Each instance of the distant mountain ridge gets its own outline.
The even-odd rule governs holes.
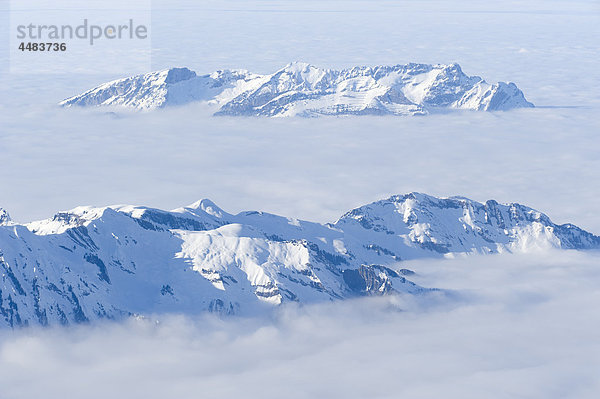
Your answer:
[[[133,206],[81,207],[58,213],[52,218],[23,225],[11,221],[6,212],[0,209],[0,326],[44,325],[78,323],[106,318],[111,319],[168,312],[192,314],[206,311],[227,314],[252,314],[288,302],[309,303],[344,299],[364,295],[382,295],[397,292],[419,295],[430,290],[410,282],[411,273],[402,262],[413,259],[451,256],[462,253],[486,254],[552,248],[585,250],[600,248],[600,238],[571,224],[556,225],[544,214],[520,204],[501,205],[492,200],[482,203],[463,198],[438,198],[418,193],[410,193],[371,203],[349,211],[334,223],[324,224],[298,220],[261,212],[227,213],[207,199],[172,211]]]
[[[533,107],[525,98],[521,90],[513,83],[489,84],[479,76],[466,76],[458,64],[441,65],[415,64],[369,67],[357,67],[342,70],[324,69],[296,61],[272,74],[262,75],[251,73],[245,70],[226,70],[200,76],[186,68],[175,68],[136,76],[109,82],[60,102],[61,106],[121,106],[136,109],[145,110],[198,102],[204,102],[216,107],[215,115],[284,117],[291,116],[347,115],[423,115],[443,109],[465,109],[483,111],[494,111]]]

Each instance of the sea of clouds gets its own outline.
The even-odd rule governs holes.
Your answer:
[[[49,74],[7,74],[8,59],[0,53],[0,203],[19,223],[49,217],[57,211],[81,205],[128,203],[171,209],[208,197],[229,212],[257,209],[313,221],[332,221],[350,208],[397,193],[420,191],[439,196],[461,195],[482,201],[520,202],[545,212],[557,223],[571,222],[600,234],[599,86],[600,10],[596,1],[416,1],[160,1],[153,1],[153,70],[184,65],[202,74],[225,68],[244,68],[264,74],[297,59],[330,68],[414,62],[435,63],[459,62],[468,75],[480,75],[489,81],[514,81],[538,108],[495,113],[460,112],[416,118],[332,118],[312,119],[212,118],[209,110],[197,105],[151,113],[131,113],[57,108],[57,102],[101,83],[128,75],[98,75],[60,71]],[[0,398],[63,397],[208,398],[212,397],[539,398],[594,398],[599,395],[600,254],[569,251],[414,262],[401,266],[417,270],[416,283],[448,290],[423,297],[385,297],[281,309],[260,319],[187,318],[180,315],[162,315],[139,320],[75,327],[0,331]]]
[[[4,398],[69,397],[219,398],[224,397],[299,398],[318,397],[341,398],[541,398],[596,398],[600,388],[596,372],[600,366],[600,314],[600,272],[597,253],[556,252],[541,254],[462,257],[458,259],[410,262],[407,266],[417,271],[416,282],[447,290],[420,297],[390,297],[362,299],[300,307],[286,306],[263,318],[191,318],[175,315],[75,327],[0,332],[0,396]]]
[[[437,196],[461,195],[480,201],[519,202],[545,212],[557,223],[572,223],[596,233],[600,232],[600,215],[597,211],[600,182],[600,158],[597,154],[599,123],[594,109],[555,110],[537,109],[495,113],[464,112],[423,117],[368,117],[301,119],[224,118],[208,116],[202,107],[190,106],[153,113],[113,115],[95,111],[34,111],[17,120],[10,115],[0,115],[2,140],[0,178],[3,184],[0,206],[8,210],[16,221],[25,222],[50,217],[58,211],[84,205],[136,204],[171,210],[207,197],[227,211],[261,210],[306,220],[331,222],[352,208],[396,194],[418,191]]]

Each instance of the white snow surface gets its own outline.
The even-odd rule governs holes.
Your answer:
[[[60,102],[61,106],[122,106],[142,110],[198,102],[208,103],[217,107],[216,115],[255,115],[275,117],[333,115],[423,115],[444,108],[492,111],[528,107],[533,107],[514,83],[489,84],[479,77],[465,75],[458,64],[440,65],[415,64],[369,67],[356,67],[342,70],[322,69],[306,63],[294,62],[270,75],[253,74],[243,70],[227,70],[201,76],[186,68],[173,68],[109,82]]]
[[[0,227],[0,326],[77,323],[98,319],[175,312],[194,314],[207,311],[222,314],[261,314],[275,305],[295,302],[304,304],[375,295],[398,294],[425,295],[434,287],[421,287],[410,280],[413,273],[403,268],[403,262],[415,259],[453,257],[458,255],[543,251],[550,249],[600,249],[600,238],[569,224],[556,226],[545,214],[518,204],[501,205],[491,199],[484,204],[461,197],[437,198],[419,192],[390,197],[349,211],[334,223],[324,224],[293,219],[262,212],[248,211],[232,215],[208,200],[201,200],[189,206],[169,211],[137,206],[81,207],[58,213],[52,218],[23,225],[6,223]]]

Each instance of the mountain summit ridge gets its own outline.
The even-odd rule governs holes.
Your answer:
[[[9,326],[66,324],[169,312],[192,314],[206,311],[224,314],[249,314],[265,311],[285,302],[309,303],[344,299],[358,296],[400,293],[418,295],[432,291],[410,281],[406,261],[423,258],[440,258],[463,254],[482,254],[546,250],[550,248],[583,250],[600,248],[600,238],[571,224],[555,225],[546,214],[519,204],[500,204],[493,200],[481,203],[462,197],[439,198],[419,193],[397,195],[350,210],[333,223],[324,224],[253,211],[229,214],[207,199],[171,211],[139,206],[78,207],[45,220],[22,224],[7,222],[0,224],[0,326]]]
[[[200,102],[216,107],[215,115],[284,117],[289,116],[350,115],[423,115],[443,109],[465,109],[483,111],[494,111],[533,107],[525,98],[521,90],[513,83],[490,84],[478,76],[467,76],[458,64],[415,64],[368,67],[364,66],[338,70],[320,68],[304,62],[293,62],[271,74],[264,75],[254,74],[244,70],[229,70],[217,71],[207,75],[199,75],[187,68],[173,68],[117,80],[104,84],[61,102],[61,106],[119,106],[143,110]]]

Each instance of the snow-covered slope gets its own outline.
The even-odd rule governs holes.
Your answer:
[[[350,211],[333,224],[322,224],[292,219],[261,212],[226,213],[207,199],[170,212],[145,207],[117,206],[99,208],[81,207],[58,213],[50,219],[21,225],[4,218],[0,226],[0,326],[35,324],[75,323],[102,318],[117,318],[130,315],[169,312],[199,313],[203,311],[250,314],[285,302],[296,301],[303,303],[341,299],[361,295],[379,295],[394,292],[417,294],[427,290],[409,281],[411,271],[404,269],[402,261],[419,258],[449,256],[459,253],[494,253],[506,251],[527,251],[542,248],[589,249],[600,248],[600,238],[569,224],[555,225],[542,213],[518,204],[501,205],[492,200],[483,204],[463,198],[440,199],[416,192],[372,203]]]
[[[173,68],[168,70],[159,71],[122,79],[106,83],[85,92],[80,95],[62,101],[59,105],[68,106],[92,106],[109,105],[130,107],[136,109],[149,109],[182,104],[199,101],[217,100],[221,94],[235,95],[237,85],[250,81],[258,77],[245,71],[220,71],[209,75],[199,76],[187,68]]]
[[[242,70],[220,71],[207,75],[200,76],[186,68],[176,68],[123,79],[107,83],[61,102],[63,106],[79,105],[84,106],[110,105],[131,107],[137,109],[148,109],[197,102],[206,102],[217,106],[217,115],[309,116],[326,115],[423,115],[439,109],[465,109],[489,111],[528,107],[533,107],[514,83],[489,84],[479,77],[465,75],[458,64],[442,65],[411,64],[394,66],[360,67],[343,70],[322,69],[305,63],[293,63],[270,75],[257,75]]]

